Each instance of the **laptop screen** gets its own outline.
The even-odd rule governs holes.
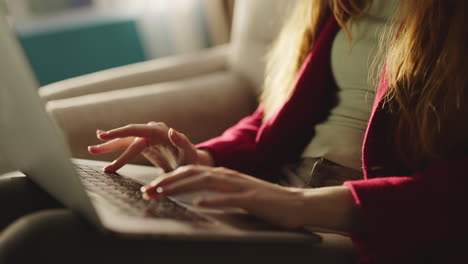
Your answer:
[[[43,103],[38,95],[38,86],[34,76],[16,39],[10,30],[4,16],[0,14],[0,53],[2,58],[0,62],[0,139],[0,162],[13,169],[21,171],[51,195],[62,202],[67,206],[79,212],[94,222],[99,221],[83,188],[76,187],[82,185],[72,166],[68,149],[62,134],[46,111]]]

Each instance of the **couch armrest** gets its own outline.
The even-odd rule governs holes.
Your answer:
[[[109,129],[133,123],[146,123],[150,121],[162,121],[182,132],[186,133],[193,143],[197,143],[220,134],[227,128],[252,111],[256,104],[254,92],[243,80],[236,75],[228,71],[221,71],[187,79],[132,88],[111,91],[65,99],[48,101],[47,108],[64,132],[68,140],[73,156],[79,158],[110,160],[114,158],[116,154],[99,156],[92,156],[87,153],[87,145],[99,143],[95,135],[96,129]],[[140,158],[136,163],[145,163]]]
[[[227,52],[230,46],[226,45],[208,49],[193,54],[176,56],[123,66],[77,77],[54,83],[40,88],[39,92],[41,97],[46,101],[62,99],[90,94],[122,89],[187,78],[227,69]]]

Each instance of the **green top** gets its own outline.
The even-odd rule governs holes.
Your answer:
[[[396,11],[397,1],[391,0],[374,0],[367,14],[354,23],[351,28],[352,42],[351,46],[344,30],[340,30],[333,43],[331,57],[332,72],[338,88],[337,97],[338,103],[331,111],[327,120],[316,126],[316,134],[304,151],[302,157],[323,157],[344,166],[361,170],[361,149],[375,94],[376,85],[369,80],[377,78],[369,74],[377,54],[380,35],[391,15]]]

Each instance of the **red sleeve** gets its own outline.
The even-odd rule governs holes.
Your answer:
[[[421,250],[425,250],[426,254],[432,250],[440,249],[456,241],[465,241],[468,234],[468,214],[466,208],[468,204],[468,175],[464,168],[468,161],[468,157],[429,167],[430,168],[407,177],[389,177],[345,182],[346,186],[350,187],[356,202],[361,211],[365,232],[352,235],[355,244],[362,254],[377,263],[403,263],[402,261],[394,262],[399,259],[406,259],[410,256],[421,254]]]
[[[222,135],[196,145],[197,148],[202,148],[208,150],[212,155],[216,165],[238,170],[247,173],[253,173],[257,169],[259,164],[260,164],[258,155],[255,155],[256,149],[256,143],[257,134],[262,124],[263,116],[263,108],[261,105],[253,114],[242,119],[235,125],[225,131]]]

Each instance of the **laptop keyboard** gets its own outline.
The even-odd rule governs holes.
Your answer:
[[[191,211],[168,198],[163,196],[153,200],[144,200],[140,191],[141,184],[130,179],[121,176],[115,173],[103,173],[101,167],[78,164],[74,164],[77,171],[81,178],[81,182],[86,190],[97,194],[116,206],[127,215],[177,219],[178,220],[186,221],[207,222],[205,218]]]

